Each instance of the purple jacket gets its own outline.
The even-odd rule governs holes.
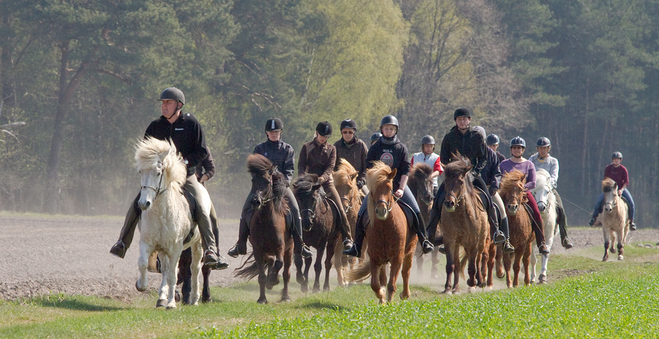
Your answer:
[[[520,163],[516,163],[509,159],[503,161],[500,165],[500,169],[501,173],[505,176],[505,174],[512,171],[517,170],[527,175],[526,179],[526,183],[524,187],[529,190],[535,188],[536,184],[536,172],[534,164],[528,160]]]

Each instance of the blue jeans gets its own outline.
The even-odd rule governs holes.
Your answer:
[[[622,197],[624,197],[627,201],[629,208],[628,216],[630,220],[634,220],[635,210],[635,204],[631,195],[627,189],[625,188],[622,193]],[[595,219],[602,211],[603,206],[604,194],[600,192],[600,194],[595,205],[594,210],[592,217]]]

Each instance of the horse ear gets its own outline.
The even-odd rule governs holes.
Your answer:
[[[355,179],[358,175],[358,172],[354,172],[354,173],[350,175],[350,179],[351,181]]]
[[[396,175],[397,174],[397,170],[395,167],[388,176],[388,180],[392,180]]]

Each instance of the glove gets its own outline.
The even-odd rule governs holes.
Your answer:
[[[326,180],[322,177],[318,177],[317,184],[318,185],[323,185],[325,181]]]
[[[358,179],[360,180],[357,180],[356,184],[358,189],[363,189],[361,188],[365,185],[365,181],[362,179]]]
[[[490,196],[494,196],[496,194],[497,190],[497,188],[493,186],[490,186],[489,188],[489,192]]]

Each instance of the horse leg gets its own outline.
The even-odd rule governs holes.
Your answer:
[[[201,245],[201,241],[191,246],[191,256],[192,254],[191,263],[191,289],[190,304],[197,305],[200,297],[200,287],[199,283],[202,270],[202,264],[201,262],[203,254],[203,249]],[[204,278],[203,285],[204,283],[204,296],[201,301],[204,302],[204,298],[210,301],[210,294],[208,284],[208,277],[210,273],[210,268],[206,266],[206,270],[207,271],[203,272]],[[207,298],[205,294],[208,294]]]
[[[334,267],[336,271],[337,281],[339,286],[343,287],[347,285],[346,284],[344,276],[343,271],[344,266],[347,265],[348,261],[347,256],[341,254],[341,250],[337,250],[339,245],[335,242],[332,247],[334,247],[334,253],[337,253],[333,257],[334,263]],[[330,248],[329,244],[327,248]]]
[[[167,281],[168,275],[171,269],[170,255],[161,253],[160,252],[159,256],[161,260],[161,283],[158,291],[159,297],[157,302],[156,307],[168,307],[168,303],[169,287]]]
[[[525,286],[526,286],[530,285],[530,281],[529,262],[529,257],[533,250],[532,247],[532,243],[530,243],[527,247],[524,255],[522,259],[523,263],[525,277],[524,278]]]
[[[610,232],[610,247],[609,249],[610,253],[615,253],[615,250],[614,245],[616,242],[616,233],[612,232],[614,231],[612,229]]]
[[[282,256],[278,254],[276,258],[270,258],[270,263],[268,273],[268,277],[267,281],[266,288],[271,289],[279,283],[279,271],[283,268],[283,263]]]
[[[320,276],[322,272],[322,268],[323,258],[325,250],[324,246],[321,245],[318,249],[317,253],[318,252],[316,260],[314,264],[315,278],[315,279],[312,291],[314,293],[316,293],[320,291]]]
[[[381,287],[380,280],[380,269],[381,265],[378,265],[372,262],[371,263],[371,288],[375,293],[381,305],[385,303],[385,293],[384,288]]]
[[[536,270],[537,258],[536,254],[534,250],[532,250],[530,256],[530,271],[531,277],[530,279],[531,283],[534,283],[536,279]],[[541,283],[540,279],[538,279],[538,283]]]
[[[335,254],[335,246],[327,246],[326,252],[325,267],[325,279],[323,289],[325,291],[329,291],[330,289],[330,285],[329,280],[332,267],[333,261]]]
[[[607,227],[603,226],[604,246],[604,255],[602,261],[607,261],[608,259],[609,254],[608,253],[610,242],[609,237],[609,233]]]
[[[498,254],[497,247],[497,245],[493,243],[490,243],[488,254],[487,269],[488,269],[487,276],[487,289],[491,289],[493,285],[493,272],[494,270],[495,260]]]
[[[294,257],[294,261],[296,268],[296,281],[301,285],[303,285],[304,281],[304,277],[302,272],[303,266],[303,259],[301,255],[297,255]],[[307,292],[305,291],[303,290],[303,292]]]
[[[301,287],[301,291],[304,293],[308,292],[308,276],[312,261],[312,258],[304,258],[304,269],[302,273],[301,274],[301,279],[297,281],[300,283]]]
[[[418,244],[415,248],[415,255],[417,258],[416,264],[417,268],[417,276],[420,278],[424,277],[423,276],[423,267],[424,259],[422,253],[421,244]]]
[[[495,259],[496,267],[496,276],[500,279],[504,277],[506,273],[504,269],[503,260],[504,262],[504,254],[501,245],[496,245],[497,247],[496,255]]]
[[[262,259],[258,258],[256,260],[259,270],[258,280],[260,292],[259,300],[258,298],[257,303],[262,304],[268,304],[265,292],[267,280],[267,278],[265,270],[265,264]]]
[[[446,257],[447,261],[446,266],[446,276],[445,289],[443,293],[445,293],[450,294],[452,289],[451,279],[454,271],[454,261],[452,249],[453,244],[448,244],[450,243],[445,242]]]
[[[289,284],[291,275],[290,272],[290,268],[292,264],[293,250],[290,248],[284,252],[284,265],[282,274],[284,286],[283,287],[280,301],[285,302],[290,301],[289,290]]]
[[[516,254],[515,259],[513,264],[513,268],[514,274],[512,283],[513,287],[518,287],[519,283],[519,275],[521,267],[521,260],[524,253],[526,249],[524,248],[523,248],[519,250],[516,249],[515,254]]]
[[[413,262],[414,252],[406,254],[403,260],[402,270],[403,288],[400,295],[401,300],[405,300],[409,298],[411,294],[409,286],[409,282],[411,273],[411,270]]]
[[[541,256],[541,272],[538,281],[540,282],[539,283],[543,284],[547,283],[547,272],[548,266],[549,254],[544,254],[542,255]]]
[[[459,250],[460,246],[456,244],[454,247],[454,254],[453,252],[454,260],[454,270],[453,274],[454,278],[452,293],[457,295],[460,291],[459,290],[459,281],[460,275],[463,271],[460,269],[462,268],[461,264],[459,260]]]
[[[201,299],[203,303],[207,303],[212,301],[212,298],[210,292],[210,278],[211,268],[208,266],[202,266],[202,276],[203,280],[202,295]]]
[[[476,259],[477,255],[471,251],[467,253],[468,259],[468,274],[469,278],[467,280],[467,284],[470,288],[476,286],[476,280],[477,270]]]
[[[192,274],[191,269],[192,257],[191,248],[190,248],[183,251],[178,262],[179,270],[178,276],[177,283],[182,283],[181,293],[182,297],[182,303],[190,305],[191,279]]]
[[[624,234],[625,231],[623,227],[623,229],[618,237],[617,247],[618,251],[618,261],[623,260],[624,243],[623,242],[624,236],[621,234]]]
[[[148,263],[148,259],[150,255],[153,250],[149,246],[142,242],[140,242],[139,250],[140,252],[138,259],[139,278],[136,282],[136,289],[141,292],[147,291],[148,283],[147,269]]]
[[[167,309],[176,308],[175,293],[177,274],[178,267],[177,264],[180,258],[181,248],[177,246],[177,247],[170,249],[171,252],[168,256],[169,265],[168,270],[165,275],[163,271],[163,277],[166,278],[167,290]],[[197,269],[197,280],[199,271]],[[198,290],[196,296],[198,300]],[[198,282],[196,286],[198,289]],[[194,302],[196,303],[196,299]]]
[[[432,252],[431,256],[432,260],[431,269],[431,277],[434,279],[439,279],[438,269],[437,267],[439,263],[439,251],[437,248]]]
[[[394,295],[397,289],[397,279],[399,274],[401,270],[402,262],[402,255],[400,255],[392,261],[390,265],[390,270],[389,281],[387,285],[387,302],[391,302]]]
[[[506,284],[508,288],[512,288],[512,280],[510,275],[511,267],[512,255],[516,255],[516,252],[511,254],[505,253],[507,254],[502,254],[503,262],[504,269],[506,278]]]

